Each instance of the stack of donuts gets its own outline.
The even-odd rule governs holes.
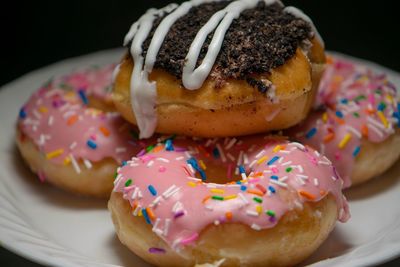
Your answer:
[[[49,81],[38,90],[20,110],[17,126],[17,144],[24,159],[40,179],[77,194],[109,198],[108,206],[120,241],[141,258],[158,266],[292,266],[304,260],[318,248],[333,229],[337,221],[345,222],[350,218],[348,204],[341,190],[381,174],[396,161],[400,153],[400,115],[396,89],[386,76],[374,73],[364,67],[345,60],[325,56],[324,43],[311,19],[296,7],[286,7],[278,0],[193,0],[180,5],[171,4],[161,9],[150,9],[132,25],[124,41],[128,51],[119,64],[85,69]]]

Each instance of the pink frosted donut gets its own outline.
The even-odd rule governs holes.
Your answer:
[[[120,115],[112,111],[111,99],[109,92],[114,64],[103,67],[92,67],[86,70],[77,72],[49,81],[33,94],[25,105],[21,108],[17,125],[17,144],[23,157],[32,169],[42,181],[46,180],[59,187],[80,194],[107,197],[111,191],[113,178],[117,166],[141,150],[143,145],[133,138],[129,125],[122,119]]]
[[[333,58],[330,62],[321,82],[317,99],[318,107],[302,125],[291,130],[288,134],[302,143],[312,146],[331,160],[345,182],[345,187],[363,182],[382,173],[390,167],[400,156],[400,116],[397,90],[384,74],[377,74],[362,65],[358,65],[346,60]]]
[[[176,138],[176,140],[168,139],[154,147],[150,152],[133,158],[118,170],[114,190],[108,203],[119,239],[135,253],[150,263],[160,266],[184,266],[221,261],[223,266],[281,266],[294,265],[307,257],[322,243],[333,228],[337,219],[343,222],[349,218],[347,202],[341,192],[343,182],[337,175],[329,160],[317,152],[298,143],[291,143],[283,139],[259,136],[252,136],[238,139],[234,138],[199,140]]]

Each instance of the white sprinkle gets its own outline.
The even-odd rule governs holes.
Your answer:
[[[285,157],[279,157],[278,162],[280,164],[281,164],[284,158]],[[290,160],[290,162],[291,162],[291,161]]]
[[[123,153],[127,151],[128,150],[124,147],[118,147],[115,149],[116,153]]]
[[[254,223],[251,225],[251,228],[257,231],[260,231],[261,229],[262,228],[258,225]]]
[[[333,176],[331,176],[331,179],[335,181],[337,180],[337,178]]]
[[[163,158],[156,158],[156,160],[161,161],[167,163],[171,162],[167,159]]]
[[[76,114],[77,113],[73,110],[70,110],[68,111],[63,114],[63,118],[66,119],[64,118],[68,118]]]
[[[296,176],[302,179],[303,179],[307,180],[309,177],[305,175],[300,174],[296,174]]]
[[[215,220],[214,223],[214,225],[218,226],[220,223],[220,221],[219,220]]]
[[[297,200],[295,200],[294,203],[296,207],[302,210],[303,209],[303,205]]]
[[[290,151],[286,150],[281,150],[278,152],[285,154],[290,154]]]
[[[221,146],[220,146],[219,142],[217,145],[216,143],[216,146],[219,152],[222,162],[226,162],[226,158]]]
[[[270,170],[265,170],[264,169],[263,173],[269,174],[273,172]]]
[[[183,206],[181,202],[177,201],[173,206],[172,209],[172,213],[175,213],[183,209]]]
[[[233,162],[236,160],[234,156],[232,154],[228,153],[227,152],[227,157]]]
[[[48,122],[48,126],[52,126],[54,119],[55,118],[51,115],[50,117],[49,115]]]
[[[236,195],[238,195],[245,205],[249,204],[249,202],[245,196],[241,193],[240,192]]]
[[[257,217],[259,216],[259,213],[253,210],[246,210],[246,214],[250,216]]]
[[[381,130],[385,130],[385,126],[381,123],[369,116],[367,117],[367,121],[368,121],[372,124],[377,127]]]
[[[139,189],[138,194],[138,199],[142,199],[143,197],[142,193]]]
[[[177,188],[177,186],[175,185],[171,185],[168,189],[164,191],[162,195],[165,197],[171,193],[171,192]]]
[[[211,145],[212,143],[212,139],[208,139],[206,143],[205,142],[205,147],[207,147]]]
[[[41,119],[42,116],[41,115],[37,110],[34,110],[32,111],[34,115],[37,119]]]
[[[158,235],[158,236],[162,236],[163,235],[163,231],[160,229],[155,229],[152,231]]]
[[[297,165],[297,167],[300,173],[303,173],[304,171],[303,167],[301,165]]]
[[[141,207],[139,204],[135,209],[133,213],[134,216],[137,216],[141,208]]]
[[[152,207],[156,207],[158,205],[162,198],[161,196],[157,196],[153,201],[151,204]]]
[[[287,188],[289,186],[287,184],[277,180],[271,179],[270,182],[279,186]]]
[[[189,169],[191,175],[193,175],[194,172],[195,174],[195,171],[191,164],[187,163],[187,165]]]
[[[288,161],[286,162],[281,164],[281,166],[284,166],[292,164],[292,161]]]
[[[237,162],[237,166],[240,166],[242,162],[243,158],[243,154],[244,154],[243,150],[241,150],[238,157]]]
[[[136,187],[135,188],[131,196],[131,199],[135,200],[136,199],[138,195],[139,189],[140,188]]]
[[[249,160],[247,155],[245,152],[243,155],[243,164],[245,165],[249,164]]]
[[[215,209],[211,206],[207,205],[203,206],[208,210],[212,211]]]
[[[168,235],[171,222],[171,219],[166,219],[164,224],[164,228],[163,235],[166,236]]]
[[[380,136],[378,137],[383,137],[383,133],[376,127],[372,124],[370,123],[367,124],[367,125],[369,129],[371,129],[376,133]]]
[[[314,184],[315,186],[319,186],[319,180],[316,178],[314,178]]]
[[[320,157],[320,153],[316,150],[314,150],[314,155],[315,153],[316,157]]]
[[[301,144],[297,142],[292,142],[291,144],[295,147],[302,151],[305,151],[305,149],[304,145]]]
[[[81,170],[78,163],[77,162],[75,158],[72,154],[69,154],[69,156],[71,160],[73,167],[78,174],[82,173],[81,172]]]
[[[297,180],[299,184],[304,185],[306,184],[304,180],[298,177],[297,176],[298,179]]]
[[[185,151],[184,153],[186,157],[187,158],[191,158],[191,154],[190,151]]]
[[[252,168],[257,162],[257,160],[254,160],[250,163],[249,167]]]
[[[152,160],[147,163],[147,167],[150,168],[154,163],[154,161]]]
[[[322,165],[326,165],[329,166],[330,164],[330,162],[326,161],[318,161],[318,164]]]
[[[232,148],[237,141],[237,139],[236,138],[232,138],[229,143],[225,146],[225,150],[228,150]]]
[[[288,176],[285,176],[279,179],[280,182],[285,182],[288,178]]]
[[[160,218],[157,218],[152,228],[153,232],[157,229],[159,224],[161,220]]]
[[[265,154],[265,150],[264,149],[260,151],[255,157],[257,159],[264,155]]]
[[[362,136],[360,132],[353,127],[349,125],[346,126],[346,127],[348,131],[352,132],[357,138],[361,138]]]
[[[175,160],[180,161],[184,159],[184,157],[182,156],[175,158]]]
[[[176,188],[170,192],[169,192],[166,196],[162,195],[167,199],[177,193],[180,189],[180,187],[178,187]]]
[[[85,166],[87,169],[91,169],[92,168],[92,164],[91,163],[88,159],[84,159],[83,162]]]
[[[200,179],[195,177],[187,176],[186,178],[190,180],[199,181],[203,181]]]
[[[69,147],[70,150],[72,150],[77,146],[77,142],[73,142]]]

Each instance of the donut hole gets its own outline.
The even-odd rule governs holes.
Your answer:
[[[229,164],[221,162],[221,160],[216,160],[212,158],[207,157],[207,158],[200,157],[196,157],[197,162],[204,162],[202,170],[204,171],[206,177],[205,182],[209,183],[224,184],[240,181],[242,179],[240,175],[236,170],[236,164]],[[196,178],[203,179],[199,171],[196,171]],[[206,167],[204,170],[204,166]]]

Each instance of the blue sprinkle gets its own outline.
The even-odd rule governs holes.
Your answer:
[[[360,152],[361,148],[362,147],[358,146],[354,149],[352,156],[353,154],[353,157],[359,156],[358,155]]]
[[[316,128],[312,128],[309,132],[306,133],[306,138],[309,139],[311,138],[316,134],[317,130]]]
[[[97,144],[93,141],[91,140],[89,140],[88,139],[87,144],[90,148],[95,149],[97,148]]]
[[[273,164],[273,163],[279,159],[279,156],[274,156],[270,161],[269,160],[267,164],[268,166]]]
[[[343,113],[341,111],[337,110],[335,114],[336,114],[337,117],[342,118],[343,118]]]
[[[88,104],[88,99],[83,89],[80,89],[78,92],[79,95],[83,103],[86,105]]]
[[[239,171],[242,175],[242,173],[246,173],[245,167],[242,165],[240,165],[239,167]]]
[[[394,112],[393,114],[393,118],[394,116],[397,120],[397,126],[400,127],[400,112]]]
[[[127,165],[127,161],[123,161],[122,164],[122,166],[126,166]]]
[[[276,191],[274,187],[270,186],[268,187],[269,191],[271,191],[273,193],[277,192]]]
[[[142,214],[145,219],[147,224],[152,224],[150,219],[147,213],[146,209],[142,209]]]
[[[378,111],[384,111],[386,108],[386,104],[382,102],[378,105],[378,109],[377,107]]]
[[[242,184],[242,182],[240,181],[236,181],[236,184]]]
[[[149,184],[148,189],[153,196],[156,196],[157,194],[157,192],[155,188],[153,187],[155,186],[150,185]]]
[[[246,191],[247,189],[248,188],[244,185],[243,184],[240,188],[241,191]]]
[[[400,102],[398,102],[397,105],[397,111],[400,112]]]
[[[342,99],[339,101],[343,104],[347,104],[348,103],[348,99],[344,99],[346,98]]]
[[[170,139],[166,140],[165,145],[167,151],[173,151],[174,149],[173,144],[172,146],[172,141],[173,140]]]
[[[219,150],[216,148],[214,148],[212,152],[214,157],[217,158],[219,158],[220,154],[219,155]]]
[[[19,112],[19,116],[21,119],[25,119],[27,115],[24,109],[25,108],[21,108]]]
[[[280,178],[278,176],[274,175],[273,174],[270,178],[274,180],[278,180]]]
[[[208,180],[207,179],[206,175],[204,171],[205,170],[200,169],[199,171],[202,181]]]
[[[198,164],[196,159],[192,157],[193,158],[188,159],[187,162],[189,164],[197,171],[200,171],[201,170]]]

